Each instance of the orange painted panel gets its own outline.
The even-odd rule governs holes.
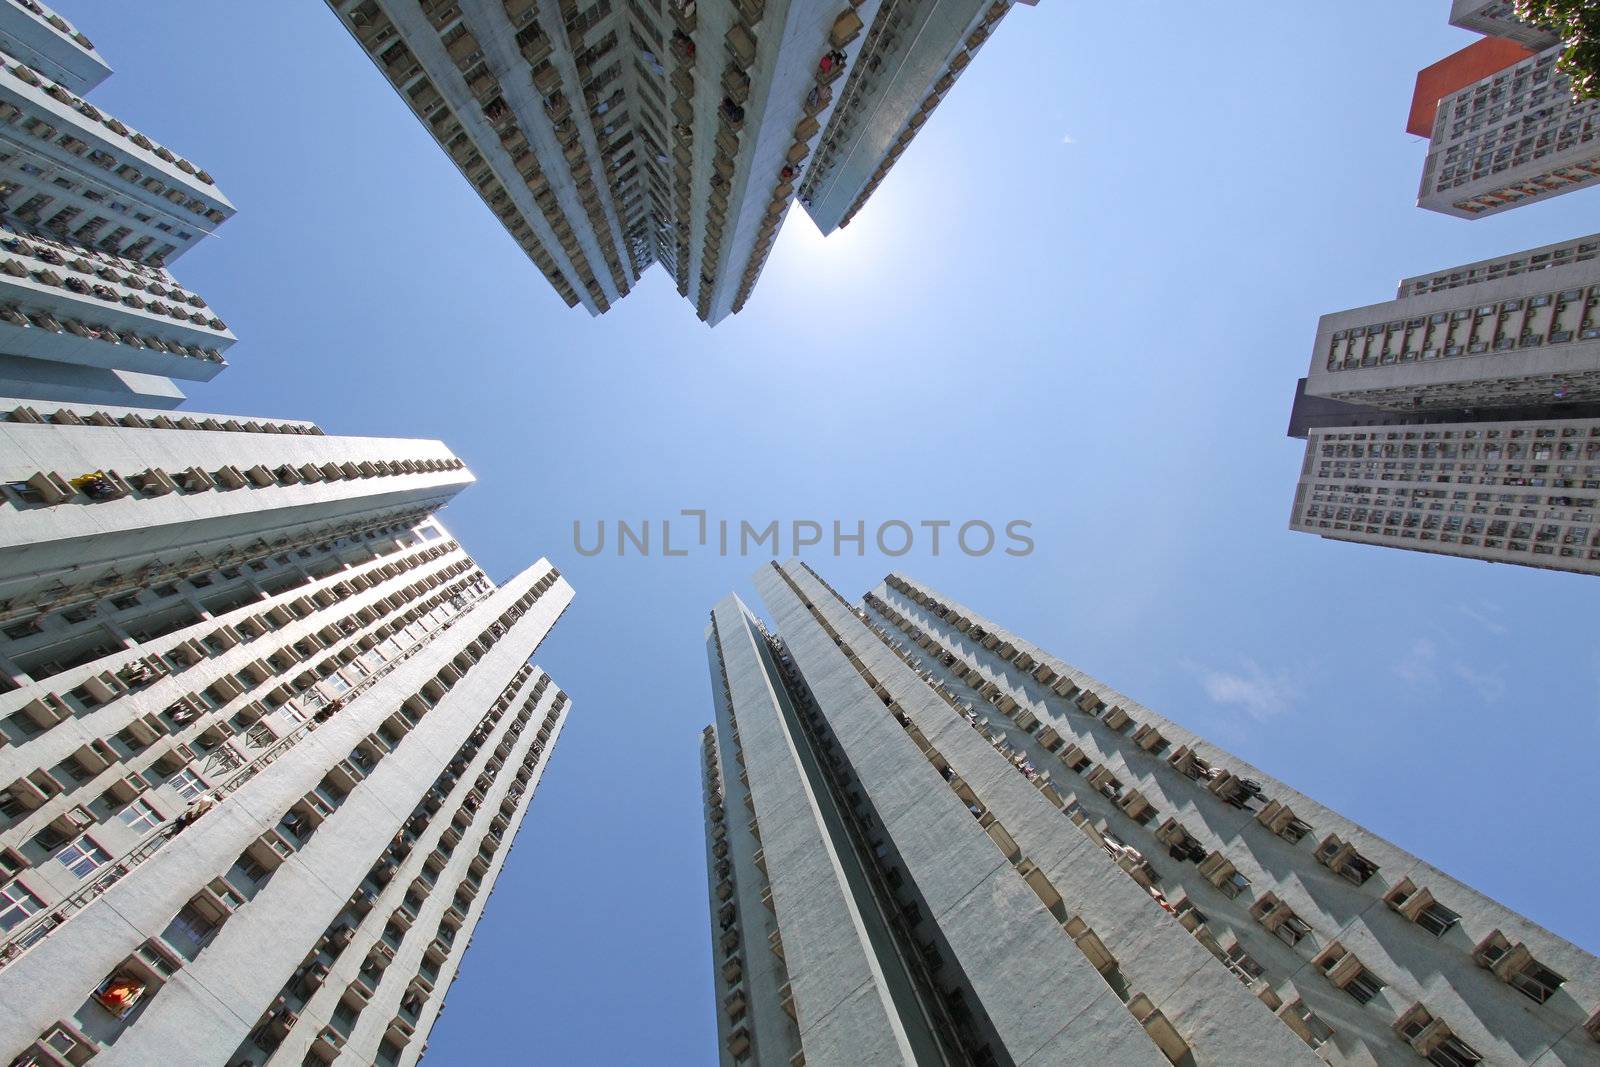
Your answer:
[[[1419,72],[1407,127],[1408,132],[1427,138],[1431,137],[1439,100],[1481,79],[1494,74],[1532,56],[1533,52],[1514,42],[1498,38],[1486,37]]]

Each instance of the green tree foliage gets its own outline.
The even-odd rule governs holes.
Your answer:
[[[1516,15],[1525,21],[1549,28],[1563,38],[1565,51],[1557,67],[1571,77],[1574,96],[1582,98],[1600,98],[1600,0],[1516,0]]]

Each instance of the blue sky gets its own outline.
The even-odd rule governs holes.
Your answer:
[[[1594,190],[1470,223],[1413,207],[1425,144],[1403,132],[1415,71],[1473,39],[1447,26],[1446,0],[1207,4],[1045,2],[1014,10],[857,220],[825,242],[801,213],[791,219],[745,312],[708,332],[658,269],[601,320],[565,307],[318,0],[226,5],[190,0],[119,4],[58,0],[117,69],[93,100],[212,171],[240,213],[175,269],[240,335],[226,374],[192,390],[192,409],[316,419],[332,433],[442,437],[481,479],[443,517],[496,578],[548,554],[575,583],[576,604],[536,658],[572,694],[575,710],[432,1040],[428,1063],[652,1064],[709,1062],[714,1041],[697,744],[711,711],[702,632],[711,605],[730,588],[745,593],[761,558],[578,556],[572,522],[660,519],[690,507],[762,525],[771,520],[1028,519],[1037,545],[1032,557],[810,557],[836,588],[854,597],[895,567],[915,574],[1587,948],[1600,950],[1600,917],[1579,891],[1600,872],[1571,830],[1593,808],[1600,672],[1590,578],[1323,541],[1285,529],[1302,446],[1282,434],[1319,314],[1391,298],[1397,278],[1598,230]]]

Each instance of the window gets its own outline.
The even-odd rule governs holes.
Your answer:
[[[253,856],[246,854],[238,859],[236,866],[251,883],[258,883],[267,877],[270,871]]]
[[[1474,951],[1474,959],[1480,966],[1490,969],[1496,976],[1534,1001],[1544,1004],[1567,979],[1537,961],[1525,945],[1511,942],[1498,930],[1494,930]]]
[[[1453,1036],[1448,1036],[1427,1056],[1428,1062],[1439,1067],[1472,1067],[1482,1062],[1481,1057],[1472,1048]]]
[[[171,943],[194,952],[203,947],[209,938],[218,928],[220,924],[191,901],[182,908],[169,925],[163,936]]]
[[[1548,1000],[1565,981],[1564,977],[1535,962],[1531,961],[1520,971],[1513,973],[1509,979],[1509,984],[1536,1002],[1543,1003]]]
[[[44,906],[42,900],[17,881],[13,881],[0,889],[0,931],[10,931]]]
[[[1303,1039],[1315,1049],[1326,1043],[1333,1036],[1334,1030],[1304,1003],[1303,999],[1297,999],[1286,1007],[1282,1014],[1287,1021],[1291,1018],[1300,1024],[1294,1029],[1299,1030]]]
[[[1420,911],[1416,919],[1417,925],[1437,937],[1441,937],[1459,921],[1459,916],[1451,910],[1433,901]]]
[[[118,814],[118,818],[126,825],[136,832],[142,833],[160,825],[163,819],[159,812],[146,801],[137,799],[130,803]]]
[[[1237,941],[1226,951],[1226,961],[1228,966],[1247,986],[1264,975],[1264,970],[1243,948]]]
[[[168,783],[184,798],[190,800],[196,799],[206,792],[207,785],[194,771],[188,768],[183,768],[168,779]]]
[[[1349,995],[1360,1003],[1365,1004],[1374,999],[1383,988],[1383,983],[1371,972],[1363,968],[1352,978],[1347,981],[1343,988]]]
[[[111,858],[94,840],[85,835],[61,849],[55,857],[62,865],[79,877],[85,877],[101,866],[109,862]]]

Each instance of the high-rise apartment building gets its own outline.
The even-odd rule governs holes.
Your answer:
[[[328,0],[333,9],[568,305],[601,314],[628,292],[644,270],[658,261],[708,324],[740,310],[750,296],[791,202],[798,195],[824,233],[850,222],[1009,9],[1012,0],[550,0]]]
[[[222,354],[235,338],[202,298],[175,282],[167,267],[235,212],[206,171],[88,102],[82,97],[111,72],[87,37],[35,0],[0,2],[0,395],[46,400],[172,408],[185,398],[173,379],[207,381],[227,365]]]
[[[932,589],[895,574],[853,606],[802,563],[772,564],[755,577],[771,631],[731,596],[713,609],[707,635],[716,720],[703,734],[710,903],[721,1062],[773,1064],[1299,1064],[1600,1065],[1600,960]]]
[[[569,711],[568,698],[528,659],[572,598],[571,588],[545,560],[497,586],[440,524],[434,513],[473,478],[440,442],[329,436],[310,423],[0,400],[0,878],[0,1061],[19,1066],[190,1064],[415,1064]]]
[[[1514,0],[1452,0],[1449,20],[1451,25],[1490,37],[1513,41],[1532,51],[1540,51],[1560,42],[1560,36],[1546,29],[1526,22],[1516,17]]]
[[[36,72],[74,93],[85,94],[112,74],[110,66],[98,52],[89,38],[56,12],[33,0],[12,0],[5,14],[0,17],[0,52],[31,67]]]
[[[1600,182],[1600,100],[1573,101],[1570,77],[1555,70],[1564,46],[1557,35],[1517,19],[1510,0],[1454,0],[1451,23],[1489,36],[1419,74],[1409,130],[1430,139],[1419,193],[1418,206],[1464,218],[1477,218]]]
[[[1309,374],[1297,393],[1289,434],[1308,441],[1290,519],[1290,528],[1338,539],[1600,575],[1600,330],[1600,238],[1599,234],[1404,280],[1394,301],[1327,315],[1319,323]]]

